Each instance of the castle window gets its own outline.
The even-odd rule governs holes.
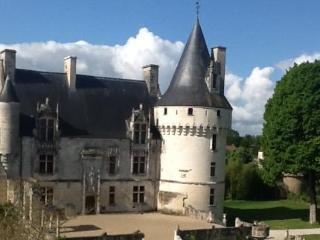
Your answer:
[[[135,123],[134,126],[134,134],[133,139],[135,144],[145,144],[146,142],[147,128],[147,124],[143,123]]]
[[[45,141],[52,142],[54,138],[54,119],[42,118],[39,121],[39,129],[38,127],[39,132],[38,136],[40,141]]]
[[[215,176],[215,171],[216,163],[215,162],[211,162],[210,167],[210,176],[213,177]]]
[[[111,206],[115,205],[115,186],[110,186],[109,189],[109,205]]]
[[[167,108],[164,108],[164,115],[167,115]]]
[[[108,171],[110,175],[112,175],[116,174],[117,170],[117,161],[116,156],[110,156],[109,159],[109,171]]]
[[[211,150],[216,150],[217,144],[217,138],[216,134],[214,134],[212,135],[211,144]]]
[[[221,115],[221,114],[220,110],[217,110],[217,117],[220,117]]]
[[[193,115],[193,108],[188,108],[188,115]]]
[[[134,175],[138,175],[145,174],[146,163],[145,162],[145,156],[134,156],[133,159],[133,165],[132,172]]]
[[[214,201],[215,203],[214,198],[215,200],[214,188],[211,188],[210,191],[209,200],[209,204],[210,206],[214,205]]]
[[[133,203],[144,203],[145,191],[145,187],[143,186],[133,186]]]
[[[39,173],[42,174],[53,174],[54,159],[53,155],[40,155],[39,158]]]
[[[41,194],[40,199],[41,203],[45,205],[52,205],[53,203],[53,188],[51,187],[41,187],[40,190]]]

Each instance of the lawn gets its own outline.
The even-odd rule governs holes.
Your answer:
[[[273,229],[283,229],[306,228],[319,228],[320,224],[316,224],[312,225],[308,223],[308,219],[309,213],[308,204],[304,202],[300,201],[286,200],[281,200],[277,201],[225,201],[224,208],[224,212],[227,214],[228,226],[233,226],[235,217],[239,217],[242,221],[252,222],[255,220],[262,221],[269,225]]]
[[[310,236],[305,236],[305,240],[319,240],[320,239],[320,235],[308,235]]]

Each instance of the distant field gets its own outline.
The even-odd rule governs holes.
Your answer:
[[[316,224],[312,225],[308,223],[308,219],[309,213],[308,204],[304,202],[299,201],[287,200],[281,200],[277,201],[225,201],[224,211],[227,215],[228,224],[229,226],[234,225],[234,221],[235,217],[239,217],[240,219],[248,222],[252,222],[255,220],[262,221],[269,225],[273,229],[283,229],[306,228],[319,228],[320,224]]]

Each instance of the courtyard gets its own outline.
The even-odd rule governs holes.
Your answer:
[[[146,240],[150,239],[154,240],[173,239],[175,230],[179,227],[181,229],[205,229],[212,228],[213,224],[207,223],[206,221],[184,216],[179,216],[167,215],[159,213],[154,213],[132,214],[112,214],[86,215],[78,216],[66,222],[61,229],[61,235],[67,237],[99,236],[106,232],[109,235],[133,233],[137,231],[144,232]]]

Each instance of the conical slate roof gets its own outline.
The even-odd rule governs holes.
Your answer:
[[[211,106],[211,97],[205,82],[205,77],[210,58],[207,47],[198,18],[197,18],[184,50],[174,74],[169,87],[163,96],[157,103],[158,106]]]
[[[11,80],[10,80],[9,76],[7,76],[4,87],[3,88],[0,95],[0,102],[19,102],[19,100],[17,96],[16,92]]]

